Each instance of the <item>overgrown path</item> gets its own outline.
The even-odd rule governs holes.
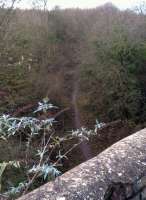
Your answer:
[[[81,128],[82,126],[80,113],[77,102],[78,97],[79,93],[79,81],[78,74],[79,73],[75,72],[73,85],[72,98],[72,106],[74,114],[74,127],[77,129]],[[86,159],[87,159],[91,158],[91,154],[92,155],[90,147],[88,143],[83,142],[81,145],[81,150],[85,158]]]

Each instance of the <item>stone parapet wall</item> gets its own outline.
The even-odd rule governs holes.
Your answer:
[[[145,174],[146,168],[146,128],[118,142],[97,156],[90,160],[82,164],[67,172],[58,178],[53,182],[47,183],[47,184],[18,199],[20,200],[83,200],[122,200],[130,199],[135,200],[145,200],[146,198],[145,192],[146,182]],[[137,188],[134,188],[136,184]]]

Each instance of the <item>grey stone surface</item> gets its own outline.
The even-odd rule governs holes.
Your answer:
[[[141,186],[145,185],[146,180],[145,178],[138,182],[139,177],[141,177],[144,173],[146,169],[146,129],[143,129],[135,134],[120,141],[109,148],[94,158],[84,163],[69,171],[54,181],[47,184],[18,199],[21,200],[69,200],[104,200],[106,195],[104,194],[111,190],[109,189],[112,184],[121,184],[126,185],[127,194],[131,194],[133,189],[133,185],[136,181],[137,188],[141,188]],[[136,196],[131,200],[138,200],[141,198]],[[143,190],[142,195],[145,196],[146,190]],[[142,200],[146,199],[143,196]],[[120,198],[116,199],[120,200]]]
[[[146,174],[143,174],[143,175],[131,183],[124,183],[118,182],[120,183],[114,183],[110,184],[110,185],[107,190],[104,197],[104,200],[118,200],[116,199],[123,200],[129,200],[127,199],[136,200],[146,200]]]

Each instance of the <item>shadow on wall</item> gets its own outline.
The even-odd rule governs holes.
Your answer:
[[[145,173],[142,175],[133,182],[125,183],[120,182],[116,183],[111,183],[111,184],[108,188],[105,194],[104,199],[105,200],[138,200],[146,200],[146,173]]]

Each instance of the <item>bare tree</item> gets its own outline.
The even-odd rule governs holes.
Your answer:
[[[136,6],[134,10],[139,14],[144,15],[146,14],[146,2],[144,1],[143,1],[137,6]]]
[[[32,3],[34,8],[41,9],[41,10],[46,11],[47,9],[48,0],[34,0],[33,3]]]
[[[9,28],[9,25],[12,18],[13,12],[13,11],[15,4],[19,2],[21,0],[10,0],[12,1],[6,0],[1,0],[0,3],[0,8],[1,12],[0,19],[0,38],[1,42],[4,40]]]

